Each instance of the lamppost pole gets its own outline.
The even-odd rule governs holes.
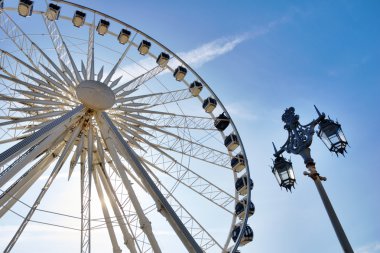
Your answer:
[[[320,176],[316,169],[314,161],[311,156],[309,147],[311,145],[315,127],[318,123],[319,127],[318,136],[322,139],[329,150],[336,153],[344,154],[347,143],[346,139],[342,131],[339,123],[325,118],[325,114],[321,114],[315,106],[319,117],[307,125],[304,126],[299,123],[299,116],[294,113],[295,109],[292,107],[286,109],[282,117],[285,124],[284,128],[288,131],[288,138],[284,145],[278,151],[273,143],[275,154],[274,164],[272,168],[273,173],[281,186],[289,190],[293,187],[294,189],[295,178],[291,162],[286,160],[282,155],[284,151],[295,154],[301,155],[308,170],[303,173],[313,179],[334,229],[342,248],[345,253],[353,253],[353,250],[323,186],[321,181],[326,181],[325,177]]]

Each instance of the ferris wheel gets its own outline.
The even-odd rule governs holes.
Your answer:
[[[87,7],[64,1],[0,1],[0,211],[0,227],[10,220],[18,224],[12,233],[7,232],[9,239],[5,245],[0,245],[5,252],[15,251],[28,228],[34,224],[45,226],[57,234],[66,229],[77,235],[81,253],[96,252],[93,238],[100,232],[103,240],[109,242],[108,252],[174,252],[169,244],[177,245],[175,252],[239,252],[240,247],[252,241],[253,233],[247,219],[254,214],[255,208],[251,200],[252,181],[242,141],[229,113],[207,83],[181,58],[149,35],[113,17]],[[55,196],[68,196],[63,201]],[[78,213],[69,212],[69,206]]]

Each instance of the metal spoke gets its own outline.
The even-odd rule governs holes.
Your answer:
[[[95,21],[95,14],[94,12],[93,21],[89,28],[88,50],[87,55],[87,68],[86,66],[87,74],[87,79],[94,80],[95,75],[94,57],[94,39]]]
[[[130,163],[132,167],[139,176],[145,187],[156,202],[161,204],[161,212],[167,219],[169,223],[177,234],[189,252],[203,252],[199,246],[183,224],[178,217],[163,195],[157,188],[152,180],[149,176],[146,171],[138,160],[137,156],[134,152],[128,145],[117,130],[110,119],[104,111],[101,116],[97,113],[97,120],[100,126],[108,125],[109,131],[113,131],[112,132],[114,136],[110,136],[117,144],[118,142],[119,149],[126,160]]]
[[[22,175],[10,186],[0,195],[0,207],[4,207],[0,211],[0,218],[8,211],[9,211],[11,207],[8,203],[6,209],[3,205],[13,199],[12,205],[18,201],[18,200],[35,182],[49,167],[49,166],[55,159],[57,154],[59,154],[63,147],[62,143],[58,145],[58,146],[48,150],[44,156],[35,164]]]
[[[153,153],[153,151],[149,154],[150,160],[148,158],[140,157],[144,162],[165,175],[168,175],[179,183],[187,187],[191,190],[197,193],[201,196],[205,198],[214,204],[222,208],[226,211],[232,214],[231,209],[231,204],[235,203],[235,198],[233,196],[192,170],[187,166],[178,161],[167,153],[156,147],[152,147],[159,153]]]
[[[21,29],[9,16],[8,14],[3,11],[0,14],[0,27],[4,32],[14,43],[18,48],[28,59],[35,69],[40,70],[39,65],[43,66],[41,65],[44,60],[48,63],[44,65],[49,67],[46,69],[54,68],[62,77],[66,79],[66,81],[70,81],[66,76],[59,68],[45,53],[42,49],[37,46],[37,44],[32,41]],[[66,84],[71,85],[71,81]]]
[[[132,39],[129,43],[127,47],[124,51],[123,53],[116,64],[114,66],[104,81],[105,84],[108,85],[117,69],[120,65],[121,63],[125,58],[129,50],[132,45],[135,38],[137,34],[138,33],[135,33]]]
[[[156,67],[143,74],[124,84],[119,86],[113,90],[116,95],[121,92],[137,89],[140,86],[149,80],[153,78],[157,75],[164,70],[164,68],[160,66],[156,66]]]
[[[124,217],[129,230],[131,231],[131,240],[135,239],[136,246],[139,253],[144,252],[150,252],[152,249],[150,245],[149,241],[145,241],[145,233],[138,231],[142,228],[137,224],[138,220],[137,216],[134,212],[132,215],[130,208],[129,209],[125,203],[124,206],[121,202],[131,202],[123,200],[124,195],[129,201],[129,196],[123,193],[123,184],[119,176],[116,175],[116,173],[113,173],[114,176],[112,180],[114,183],[111,182],[111,175],[108,175],[105,169],[102,170],[99,170],[99,174],[103,183],[105,187],[106,191],[109,190],[109,198],[112,198],[116,201],[114,202],[121,211],[122,215],[117,215],[117,217]],[[131,252],[135,252],[134,242],[129,240],[128,231],[124,231],[123,233],[127,247],[129,248]],[[118,193],[116,193],[115,189],[118,189]],[[116,184],[117,181],[120,184]],[[122,225],[122,231],[124,230]],[[135,229],[131,228],[134,227]]]
[[[116,238],[116,235],[112,225],[112,221],[111,221],[109,212],[105,202],[103,191],[100,184],[98,174],[97,172],[98,166],[96,166],[93,171],[93,177],[95,185],[101,204],[101,206],[106,224],[108,232],[113,248],[113,253],[120,253],[122,252]]]
[[[61,63],[61,67],[65,66],[69,66],[70,69],[75,75],[77,82],[81,82],[82,80],[77,67],[70,53],[62,36],[58,26],[54,20],[50,20],[45,16],[47,15],[42,15],[46,26],[49,33],[54,46],[56,52]]]
[[[105,140],[106,144],[114,163],[115,163],[117,169],[124,186],[127,190],[128,194],[137,213],[139,219],[140,225],[144,232],[147,236],[150,243],[155,253],[156,252],[161,252],[160,248],[154,235],[152,231],[151,223],[145,215],[136,195],[130,183],[130,181],[126,173],[114,146],[108,134],[108,132],[105,128],[105,126],[99,125],[104,140]],[[98,116],[97,121],[99,122]]]
[[[76,137],[79,132],[80,128],[81,127],[77,126],[72,135],[66,144],[66,145],[51,174],[48,179],[37,198],[29,211],[27,215],[14,236],[4,251],[4,253],[6,253],[10,252],[27,225],[34,213],[38,206],[41,202],[44,196],[58,174],[62,166],[66,160],[71,150],[73,144]]]
[[[190,232],[194,238],[199,244],[204,251],[205,251],[216,245],[218,248],[223,249],[221,245],[217,241],[195,218],[174,196],[171,191],[170,191],[165,187],[154,173],[148,167],[144,161],[143,163],[148,171],[152,176],[156,184],[164,195],[170,204],[176,212],[183,223]]]

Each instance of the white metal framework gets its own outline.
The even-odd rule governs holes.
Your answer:
[[[0,234],[9,237],[9,243],[0,246],[7,253],[22,246],[17,243],[29,226],[36,224],[49,228],[56,234],[65,229],[77,234],[80,253],[97,252],[93,238],[103,232],[102,240],[107,240],[109,247],[108,252],[236,252],[239,247],[251,241],[253,237],[252,230],[247,223],[249,216],[253,214],[249,165],[239,133],[225,107],[206,82],[183,60],[159,42],[134,27],[101,12],[69,2],[56,0],[51,3],[39,1],[1,1],[0,12],[0,226],[10,221],[19,224],[12,234]],[[69,182],[76,181],[78,198],[49,207],[48,195],[58,196],[62,188],[62,175],[66,175],[67,170]],[[69,208],[78,205],[77,212],[67,213],[56,208]],[[58,184],[61,189],[52,189]]]

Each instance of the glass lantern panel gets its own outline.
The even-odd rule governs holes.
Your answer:
[[[291,167],[288,169],[289,177],[289,178],[294,180],[295,178],[294,172],[292,168]]]
[[[279,174],[282,181],[285,181],[289,179],[289,176],[287,171],[281,171],[283,172],[279,172],[281,173]]]
[[[276,179],[278,182],[278,184],[281,184],[281,179],[277,171],[275,169],[274,171],[273,175],[274,174]]]
[[[346,138],[341,128],[340,128],[338,132],[339,138],[342,140],[340,141],[347,142]]]

